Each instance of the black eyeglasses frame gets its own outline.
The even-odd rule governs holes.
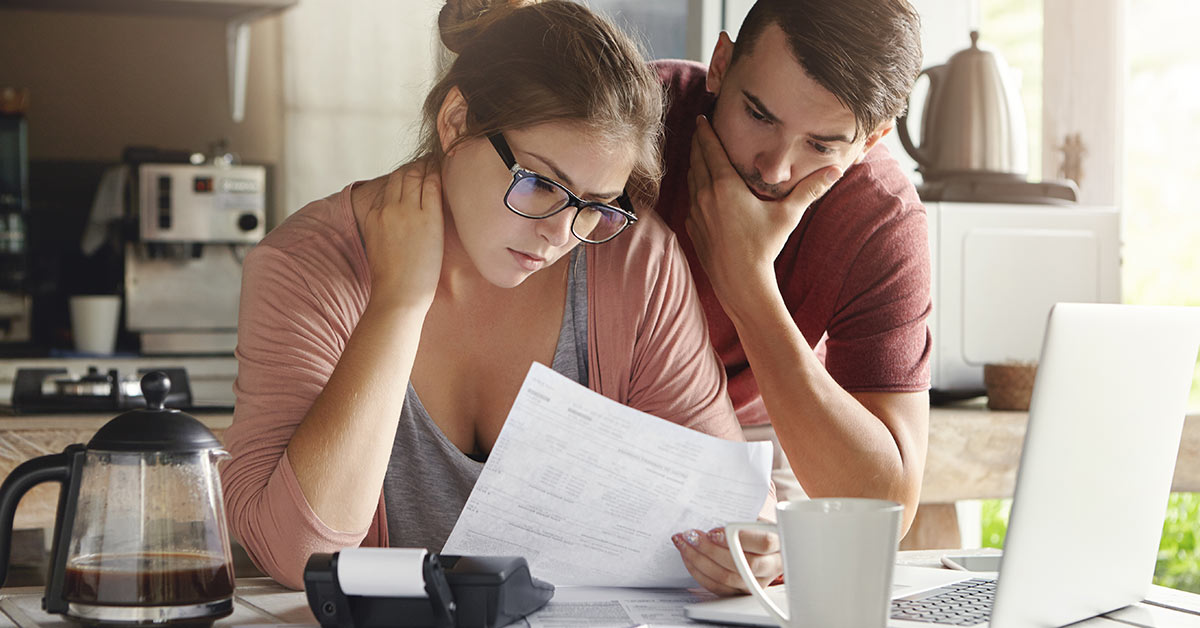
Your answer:
[[[513,179],[504,195],[505,206],[511,211],[523,217],[531,219],[542,219],[551,217],[570,207],[574,207],[577,213],[572,217],[571,228],[572,235],[584,243],[599,244],[610,241],[622,233],[630,226],[638,220],[628,193],[624,191],[615,200],[618,206],[582,199],[561,183],[545,176],[521,167],[516,161],[511,149],[500,131],[487,136],[508,170],[512,173]],[[536,179],[563,191],[568,196],[568,203],[548,214],[542,215],[530,215],[515,208],[509,201],[509,195],[520,181],[529,178]],[[624,226],[611,236],[602,240],[594,240],[579,236],[574,227],[580,209],[588,206],[601,208],[617,212],[625,218]]]

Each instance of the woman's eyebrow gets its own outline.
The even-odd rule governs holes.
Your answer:
[[[564,172],[558,168],[554,162],[548,158],[536,153],[525,151],[521,151],[528,155],[540,161],[546,165],[552,170],[556,180],[569,187],[574,191],[576,186],[569,176]],[[623,194],[623,191],[599,193],[577,193],[581,198],[592,199],[613,199]]]

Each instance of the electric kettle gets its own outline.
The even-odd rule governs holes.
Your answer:
[[[141,388],[148,407],[124,413],[105,424],[86,445],[71,444],[61,453],[34,458],[16,467],[0,487],[0,586],[7,576],[14,515],[18,501],[33,485],[53,481],[61,484],[47,583],[42,603],[45,610],[85,624],[127,625],[152,624],[179,624],[204,625],[233,612],[234,576],[217,463],[228,455],[212,432],[194,417],[162,406],[170,389],[170,379],[158,370],[142,377]]]
[[[1024,180],[1028,172],[1027,131],[1022,103],[1011,69],[999,54],[978,45],[979,31],[971,31],[971,48],[957,52],[945,64],[925,68],[921,74],[929,76],[929,87],[921,119],[921,144],[915,146],[909,134],[906,115],[901,115],[897,122],[899,139],[907,152],[918,164],[918,168],[926,182],[967,175],[975,176],[986,175]]]

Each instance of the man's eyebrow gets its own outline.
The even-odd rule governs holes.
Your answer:
[[[754,95],[743,89],[743,94],[754,106],[765,119],[773,123],[779,123],[782,121],[774,114]],[[846,134],[808,134],[808,137],[816,141],[828,143],[840,142],[849,144],[852,140]]]
[[[533,157],[545,164],[552,170],[556,180],[574,191],[576,186],[568,175],[559,169],[553,161],[548,158],[533,152],[524,151],[526,155]],[[600,200],[615,199],[625,192],[623,191],[600,193],[576,193],[579,197],[589,200]]]
[[[832,143],[837,142],[848,143],[852,142],[850,138],[844,134],[827,135],[809,134],[810,138],[819,142]]]
[[[744,89],[742,89],[743,94],[754,106],[765,119],[771,122],[777,123],[782,121],[766,107],[759,98]]]

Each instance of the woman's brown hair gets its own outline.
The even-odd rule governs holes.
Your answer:
[[[661,175],[660,148],[662,129],[663,90],[634,43],[615,26],[578,3],[562,0],[448,0],[438,18],[442,42],[457,56],[425,100],[421,152],[440,160],[444,155],[434,122],[446,96],[454,86],[460,90],[468,105],[467,129],[458,142],[512,129],[556,121],[578,123],[593,141],[633,148],[634,166],[626,189],[638,204],[653,202]]]

